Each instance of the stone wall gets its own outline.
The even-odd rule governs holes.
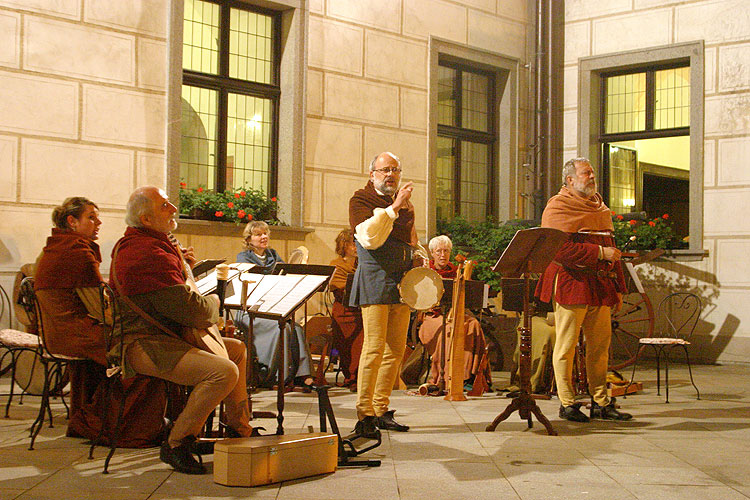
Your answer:
[[[527,37],[533,29],[533,22],[528,19],[527,2],[522,0],[314,0],[310,2],[308,54],[305,183],[305,225],[315,229],[306,239],[311,251],[311,262],[328,263],[334,256],[334,240],[339,231],[348,225],[348,201],[354,191],[366,183],[369,162],[374,155],[385,150],[391,151],[402,159],[404,181],[414,181],[415,188],[412,200],[416,209],[418,232],[421,240],[428,239],[428,211],[435,208],[427,199],[428,167],[429,38],[434,37],[464,46],[519,59],[522,67],[527,58]],[[518,92],[520,114],[525,116],[527,88],[524,83]],[[519,149],[525,141],[525,135],[519,130]],[[524,69],[521,79],[526,82],[527,75]]]
[[[704,316],[699,326],[701,355],[707,361],[748,361],[750,353],[750,316],[743,305],[750,301],[750,218],[743,215],[750,210],[750,170],[747,166],[750,143],[750,4],[742,0],[681,1],[661,0],[613,0],[605,2],[590,0],[566,0],[565,57],[565,157],[574,157],[577,152],[579,122],[578,103],[578,58],[699,40],[705,41],[705,141],[703,145],[704,170],[703,247],[709,251],[709,257],[701,262],[685,262],[655,265],[641,271],[657,299],[667,289],[689,289],[700,294],[704,302]]]
[[[0,279],[6,290],[20,265],[37,257],[49,233],[51,209],[68,196],[79,195],[89,197],[99,205],[103,223],[99,240],[105,260],[102,270],[107,273],[110,249],[124,230],[123,209],[129,194],[136,186],[146,184],[165,185],[166,48],[169,0],[134,0],[123,2],[104,0],[1,0],[0,5],[0,188]]]

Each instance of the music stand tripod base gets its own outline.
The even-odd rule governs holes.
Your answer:
[[[318,395],[320,423],[321,432],[327,432],[327,424],[330,423],[331,429],[338,437],[338,467],[379,467],[382,461],[378,459],[373,459],[353,460],[352,458],[378,447],[381,443],[381,435],[379,429],[376,439],[370,440],[374,442],[360,449],[355,448],[354,441],[359,438],[366,439],[355,434],[351,434],[342,438],[333,411],[328,394],[328,390],[331,386],[313,386]]]
[[[488,432],[494,431],[499,423],[509,417],[513,412],[518,411],[520,418],[527,421],[529,429],[533,427],[532,414],[546,427],[548,435],[558,435],[549,421],[542,413],[531,394],[530,374],[531,362],[531,318],[534,313],[534,306],[530,298],[530,273],[542,273],[568,237],[564,232],[549,228],[533,228],[518,231],[492,270],[508,277],[523,275],[523,305],[524,323],[520,330],[520,358],[519,362],[520,380],[520,394],[484,429]]]

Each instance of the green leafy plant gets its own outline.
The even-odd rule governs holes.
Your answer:
[[[450,221],[438,221],[437,228],[439,234],[445,234],[450,237],[453,243],[453,256],[460,254],[475,262],[473,277],[487,283],[495,290],[500,290],[500,275],[491,270],[518,230],[534,227],[533,223],[529,221],[509,221],[502,223],[488,221],[478,224],[470,223],[459,216]]]
[[[201,219],[241,223],[253,220],[262,220],[273,225],[281,224],[277,217],[278,203],[276,197],[268,198],[262,191],[247,187],[219,192],[200,187],[196,188],[187,188],[185,183],[181,181],[179,195],[181,216]]]
[[[664,214],[660,217],[646,220],[625,219],[622,215],[613,214],[613,221],[616,246],[621,249],[634,250],[672,249],[683,248],[684,244],[674,232],[668,214]]]

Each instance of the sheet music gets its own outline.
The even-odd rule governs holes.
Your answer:
[[[273,286],[269,289],[257,300],[253,302],[248,298],[248,307],[261,312],[269,312],[275,314],[281,314],[289,311],[284,306],[286,296],[291,294],[303,277],[298,275],[273,275]],[[277,304],[282,304],[276,309]],[[290,308],[297,304],[295,302]]]
[[[238,307],[240,306],[241,297],[242,281],[248,281],[248,295],[252,292],[265,275],[248,273],[238,273],[229,283],[232,285],[233,295],[225,298],[224,305]]]
[[[260,311],[269,312],[275,314],[285,315],[305,298],[312,293],[325,282],[328,276],[312,275],[287,275],[283,278],[297,278],[297,282],[278,302],[268,309],[260,308]]]
[[[239,271],[242,272],[247,272],[251,270],[256,267],[256,264],[250,263],[243,263],[238,262],[230,264],[229,265],[230,269],[234,269]]]
[[[217,287],[217,271],[214,269],[203,278],[196,281],[196,285],[200,294],[204,296],[211,293],[215,291]],[[234,270],[230,268],[228,275],[227,283],[228,283],[237,276],[239,275],[239,271]]]

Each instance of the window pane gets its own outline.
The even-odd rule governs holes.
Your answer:
[[[606,85],[607,89],[605,107],[605,133],[618,133],[644,130],[646,113],[646,83],[645,72],[610,77],[606,78]]]
[[[226,184],[228,189],[237,188],[247,186],[262,190],[266,193],[270,191],[271,131],[272,133],[271,113],[273,108],[270,100],[237,94],[228,93],[228,106],[227,179]]]
[[[455,148],[456,142],[454,139],[443,137],[437,137],[437,144],[436,192],[436,207],[438,220],[450,220],[455,216],[453,186],[455,158]]]
[[[189,70],[212,74],[218,74],[219,46],[219,5],[199,0],[185,0],[183,36],[183,68]]]
[[[470,222],[484,222],[487,218],[489,206],[490,208],[488,169],[489,151],[488,145],[466,141],[461,141],[461,174],[460,197],[460,214]]]
[[[273,18],[263,14],[232,8],[230,12],[230,61],[229,76],[234,78],[261,83],[271,84],[273,76]]]
[[[483,131],[488,131],[489,99],[489,92],[490,78],[484,75],[463,71],[462,74],[462,128]]]
[[[456,91],[455,82],[457,70],[443,66],[438,66],[438,123],[442,125],[457,126],[456,113]]]
[[[180,177],[181,181],[186,183],[189,188],[194,188],[202,186],[212,190],[215,186],[217,135],[217,103],[218,93],[212,90],[183,85],[182,90],[182,131]]]
[[[625,148],[621,146],[611,145],[609,152],[610,156],[609,161],[610,166],[609,171],[609,206],[611,210],[619,214],[636,211],[636,180],[637,152],[633,149]]]
[[[690,86],[689,67],[683,67],[657,71],[655,73],[655,106],[654,129],[660,129],[689,126],[689,90]]]

